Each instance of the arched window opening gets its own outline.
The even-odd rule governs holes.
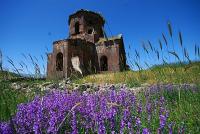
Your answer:
[[[88,23],[88,25],[91,25],[89,26],[93,25],[93,21],[91,20],[89,20]]]
[[[76,22],[75,25],[75,34],[79,34],[80,33],[79,29],[80,30],[79,22]]]
[[[106,56],[102,56],[100,59],[100,65],[101,71],[108,71],[108,66],[107,57]]]
[[[88,29],[88,34],[92,34],[93,30],[94,29]]]
[[[56,70],[59,71],[63,71],[63,54],[60,52],[59,52],[56,57]]]

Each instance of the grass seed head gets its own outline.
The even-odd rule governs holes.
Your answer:
[[[159,43],[161,51],[162,51],[163,48],[161,40],[159,38]]]
[[[166,38],[164,34],[162,32],[162,36],[165,42],[166,46],[168,46],[168,43]]]
[[[183,44],[182,35],[180,31],[179,32],[179,39],[181,47],[183,46]]]
[[[148,43],[152,52],[153,52],[153,47],[150,41],[148,39]]]
[[[197,56],[197,45],[195,43],[195,56]]]
[[[171,37],[171,39],[173,35],[172,34],[172,27],[170,22],[168,20],[168,30]]]

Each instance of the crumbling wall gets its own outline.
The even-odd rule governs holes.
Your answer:
[[[95,69],[98,70],[97,54],[95,46],[93,43],[87,42],[84,40],[78,39],[72,40],[71,38],[68,52],[68,59],[72,59],[70,58],[78,56],[79,58],[80,63],[80,67],[82,70],[83,75],[94,73]],[[69,60],[68,62],[68,66],[69,74],[71,74],[74,70],[71,62]]]
[[[119,64],[119,49],[118,45],[113,43],[113,41],[104,41],[106,42],[102,42],[97,45],[96,46],[98,57],[99,67],[101,64],[100,60],[102,56],[106,56],[107,57],[108,67],[108,71],[113,71],[111,72],[120,71]],[[102,71],[101,69],[100,71]]]
[[[90,14],[83,12],[84,13],[80,13],[70,18],[69,29],[70,29],[69,38],[73,39],[77,39],[78,38],[86,40],[86,41],[94,43],[98,41],[100,37],[102,37],[104,36],[102,26],[103,28],[104,23],[101,18],[100,18],[94,14]],[[75,29],[76,29],[75,25],[77,24],[75,23],[79,23],[79,31],[81,31],[77,34]]]
[[[124,47],[123,40],[121,36],[120,38],[119,38],[108,40],[99,41],[96,45],[96,46],[98,57],[99,66],[101,65],[101,61],[100,60],[102,56],[106,56],[108,61],[108,71],[114,72],[117,71],[121,71],[125,69],[126,65],[126,59]]]
[[[58,41],[55,41],[53,44],[53,51],[50,55],[49,53],[48,66],[47,77],[53,79],[51,78],[58,79],[62,78],[67,77],[68,73],[67,75],[67,65],[68,67],[67,63],[68,59],[67,55],[68,51],[68,41],[66,40],[62,40]],[[58,53],[62,53],[63,57],[63,68],[61,72],[59,69],[59,72],[56,68],[56,58],[57,54],[60,54]]]

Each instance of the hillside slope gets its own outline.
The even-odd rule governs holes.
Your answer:
[[[200,62],[194,62],[190,64],[184,64],[180,65],[180,64],[161,65],[155,66],[151,68],[146,70],[136,71],[131,71],[133,70],[128,71],[112,73],[108,73],[91,75],[85,77],[81,79],[76,80],[75,82],[78,83],[108,83],[112,84],[121,83],[125,83],[131,87],[132,86],[140,86],[140,84],[149,83],[147,84],[164,83],[175,83],[179,84],[184,83],[196,83],[196,84],[200,83]]]

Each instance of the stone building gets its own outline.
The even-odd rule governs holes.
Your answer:
[[[47,78],[66,78],[72,76],[73,72],[78,71],[84,75],[94,73],[100,73],[109,71],[110,72],[123,71],[126,67],[126,59],[123,39],[122,34],[111,38],[107,38],[103,29],[105,22],[104,18],[98,13],[82,9],[69,16],[69,22],[68,20],[69,28],[69,37],[66,39],[53,42],[53,52],[48,54],[47,73]]]

